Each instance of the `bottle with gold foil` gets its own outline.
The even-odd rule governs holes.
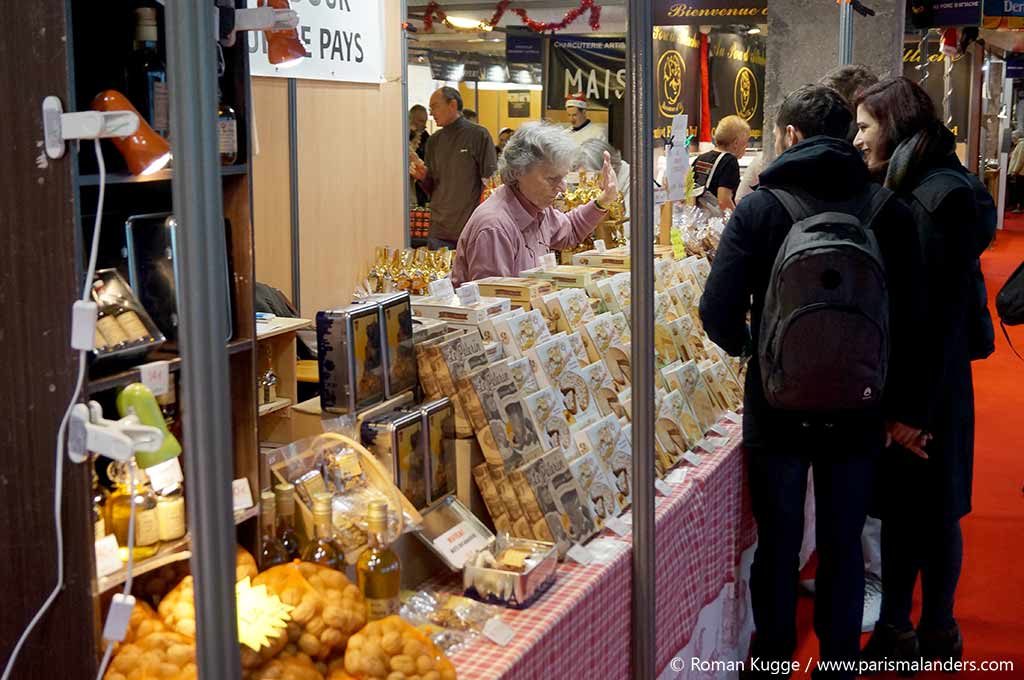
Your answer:
[[[294,527],[295,499],[294,485],[287,483],[282,483],[275,486],[274,493],[276,500],[276,535],[285,549],[290,560],[299,559],[301,555],[301,545],[298,534]]]
[[[131,507],[135,505],[134,560],[144,559],[155,554],[159,546],[159,526],[156,496],[146,482],[145,473],[137,468],[134,458],[127,463],[112,463],[113,477],[117,482],[117,488],[109,500],[111,527],[120,547],[120,556],[123,561],[128,562],[128,541]],[[134,468],[134,483],[132,483],[130,471]]]
[[[331,505],[332,495],[326,492],[314,494],[313,500],[314,530],[314,538],[305,547],[302,552],[302,560],[319,564],[334,569],[340,569],[344,566],[342,557],[334,542]]]
[[[371,501],[368,506],[367,527],[369,546],[360,556],[356,565],[358,587],[365,598],[368,621],[378,620],[398,613],[400,605],[399,597],[401,577],[399,557],[387,546],[388,516],[388,507],[385,501]]]
[[[261,571],[273,566],[287,563],[291,559],[281,540],[277,537],[275,520],[276,512],[276,500],[274,491],[267,490],[261,493],[260,510],[261,508],[260,525],[261,534],[259,562]]]

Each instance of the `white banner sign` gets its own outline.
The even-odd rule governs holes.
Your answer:
[[[307,57],[297,64],[282,69],[269,63],[267,52],[267,42],[263,32],[247,31],[251,75],[378,84],[384,81],[385,44],[383,0],[291,0],[291,7],[299,16],[298,34],[307,52]],[[248,7],[257,7],[257,0],[247,0]]]
[[[667,197],[669,201],[680,201],[686,199],[686,176],[689,170],[689,162],[688,149],[686,145],[688,116],[684,114],[673,116],[672,123],[672,146],[668,151],[667,156],[666,175]]]

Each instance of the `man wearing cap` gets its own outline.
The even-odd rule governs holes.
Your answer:
[[[579,92],[566,98],[565,107],[571,126],[569,133],[571,138],[578,144],[590,139],[600,139],[606,142],[608,137],[606,127],[592,122],[587,115],[588,104],[586,98]]]

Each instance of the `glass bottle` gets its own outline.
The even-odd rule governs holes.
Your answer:
[[[113,531],[120,547],[120,555],[123,562],[128,560],[128,541],[131,507],[134,502],[135,507],[134,560],[144,559],[155,554],[159,546],[159,527],[156,496],[146,482],[145,475],[132,458],[128,463],[112,463],[112,478],[116,479],[117,488],[108,501],[110,508],[109,514]],[[131,484],[130,471],[134,467],[135,481]]]
[[[282,542],[277,536],[275,518],[275,495],[273,491],[268,490],[261,493],[261,514],[260,525],[261,533],[259,562],[261,571],[276,565],[288,563],[290,561],[290,557]]]
[[[186,519],[184,494],[182,485],[180,483],[163,490],[157,496],[158,535],[160,542],[176,540],[183,537],[186,532]]]
[[[274,491],[276,499],[276,534],[288,554],[290,560],[300,558],[301,546],[298,534],[294,528],[295,496],[294,485],[286,483],[276,485]]]
[[[127,96],[143,118],[147,121],[157,134],[167,138],[169,133],[169,106],[165,64],[160,55],[158,40],[157,11],[155,7],[140,7],[134,11],[135,25],[134,48],[128,59],[126,70]]]
[[[369,546],[360,556],[356,565],[358,587],[365,598],[368,621],[378,620],[399,612],[399,594],[401,581],[399,557],[388,547],[387,539],[388,521],[388,507],[385,501],[371,501],[368,506],[367,517],[367,527]]]
[[[130,339],[116,319],[115,308],[112,306],[98,308],[97,328],[105,339],[108,348],[114,349],[118,349],[130,343]]]
[[[238,153],[238,141],[237,118],[236,112],[231,106],[224,102],[222,91],[218,85],[218,117],[219,149],[221,166],[233,165],[237,161]]]
[[[101,540],[109,531],[107,524],[106,510],[107,506],[108,494],[105,489],[101,486],[95,468],[92,471],[92,496],[91,500],[93,525],[94,525],[95,540]]]
[[[128,338],[130,342],[152,342],[154,338],[135,311],[131,309],[130,301],[122,296],[117,296],[111,309],[111,312],[116,319],[118,324]]]
[[[335,544],[333,534],[333,525],[331,519],[331,506],[332,494],[325,492],[314,494],[313,500],[314,530],[314,537],[305,547],[302,552],[302,560],[319,564],[334,569],[339,569],[343,567],[343,561]]]

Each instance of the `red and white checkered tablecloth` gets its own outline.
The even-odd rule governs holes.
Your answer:
[[[527,610],[506,610],[501,618],[515,630],[515,639],[504,648],[481,638],[452,656],[460,680],[532,680],[595,677],[612,679],[630,676],[631,550],[624,550],[607,564],[559,564],[556,584]],[[726,584],[735,581],[740,554],[755,542],[756,531],[745,489],[740,427],[725,423],[719,425],[727,432],[726,443],[704,456],[699,466],[690,468],[685,481],[656,506],[656,568],[657,666],[662,669],[689,640],[701,610],[715,599]],[[621,539],[606,531],[604,535],[631,544],[631,536]]]

